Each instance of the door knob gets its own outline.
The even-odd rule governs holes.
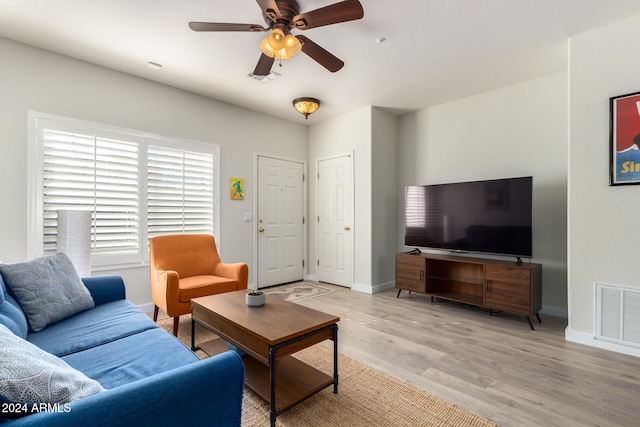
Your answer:
[[[350,229],[350,227],[349,226],[345,226],[344,229],[344,230],[349,231]]]
[[[260,227],[258,231],[261,233],[265,231],[263,227]]]

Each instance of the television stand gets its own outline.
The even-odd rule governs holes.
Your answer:
[[[534,330],[531,318],[534,314],[540,323],[539,312],[541,308],[541,282],[542,268],[541,264],[519,262],[431,254],[409,255],[405,253],[398,253],[396,257],[396,288],[398,288],[398,299],[402,290],[424,294],[437,298],[489,309],[490,315],[501,311],[525,316],[531,329]]]

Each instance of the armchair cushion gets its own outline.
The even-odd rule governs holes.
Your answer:
[[[70,259],[63,253],[59,253],[54,256],[48,256],[11,264],[0,264],[0,271],[8,287],[15,296],[26,316],[31,330],[38,331],[43,329],[49,324],[66,318],[77,313],[96,306],[90,293],[79,277]]]
[[[0,394],[5,401],[10,401],[31,406],[43,403],[58,404],[65,404],[106,390],[97,381],[93,380],[70,366],[62,360],[42,350],[36,346],[17,336],[4,326],[0,325],[0,372]]]
[[[182,278],[179,281],[179,301],[187,303],[193,298],[201,297],[224,292],[234,291],[238,289],[238,281],[222,277],[207,275],[203,275],[199,276],[195,276]]]

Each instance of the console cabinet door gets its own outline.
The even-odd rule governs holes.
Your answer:
[[[485,305],[489,308],[502,310],[527,316],[530,316],[536,313],[531,313],[531,270],[524,268],[514,268],[502,266],[490,265],[486,265],[486,282]]]
[[[402,254],[397,254],[396,259],[396,288],[422,293],[426,293],[426,279],[425,275],[426,263],[426,259],[422,256]]]

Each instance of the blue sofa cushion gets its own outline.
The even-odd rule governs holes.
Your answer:
[[[0,379],[0,394],[3,399],[31,406],[43,403],[58,404],[64,404],[104,391],[103,387],[96,381],[89,378],[81,372],[71,367],[62,360],[40,349],[34,345],[13,334],[6,326],[0,325]]]
[[[27,340],[54,355],[61,356],[90,348],[147,330],[159,328],[152,320],[129,300],[118,300],[97,306],[90,310],[79,313],[71,317],[50,325],[40,332],[28,334]]]
[[[64,356],[63,360],[73,367],[81,371],[91,378],[97,380],[105,387],[109,389],[157,374],[199,361],[198,357],[173,336],[162,329],[155,328],[90,349]]]
[[[1,275],[0,276],[0,324],[4,325],[12,331],[13,333],[22,338],[26,338],[28,331],[28,327],[26,318],[19,305],[12,296],[8,293]]]
[[[58,254],[12,264],[0,264],[0,271],[6,284],[15,296],[26,316],[30,327],[34,331],[40,331],[48,325],[95,306],[94,301],[90,293],[79,277],[70,259],[63,252]]]

